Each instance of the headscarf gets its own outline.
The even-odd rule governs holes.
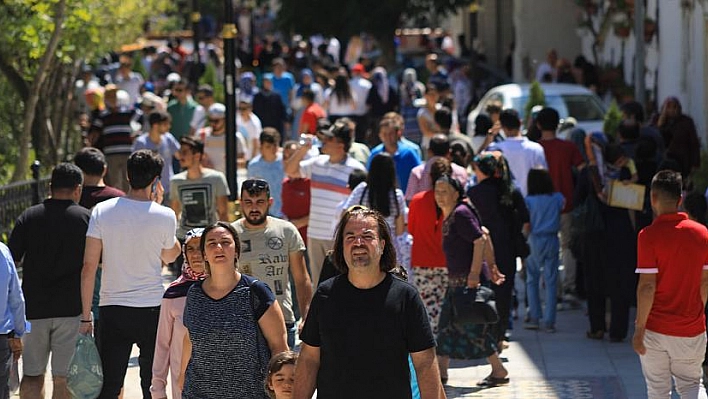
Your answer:
[[[312,82],[314,81],[314,77],[312,71],[306,68],[302,70],[301,75],[301,82],[298,86],[296,93],[296,98],[297,98],[301,97],[305,89],[311,88]],[[313,81],[309,84],[305,84],[304,82],[304,78],[305,76],[309,76],[312,80]]]
[[[473,160],[479,170],[485,175],[492,179],[497,183],[499,191],[498,192],[499,199],[501,204],[507,206],[513,206],[512,194],[515,188],[507,160],[501,153],[495,152],[482,152],[476,156]]]
[[[372,72],[372,78],[373,82],[377,89],[379,96],[384,104],[388,103],[389,97],[389,84],[386,70],[382,67],[375,67]]]
[[[255,85],[255,75],[251,72],[248,71],[243,73],[242,72],[239,83],[239,87],[241,91],[241,94],[251,97],[258,93],[258,89]]]
[[[190,267],[186,253],[187,244],[193,239],[202,237],[204,229],[202,228],[196,228],[187,232],[185,236],[185,241],[182,250],[184,261],[182,268],[182,274],[174,281],[170,284],[164,293],[163,298],[173,299],[186,296],[189,289],[194,282],[201,280],[207,277],[206,271],[196,272]]]

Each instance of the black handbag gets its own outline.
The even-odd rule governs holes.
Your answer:
[[[497,312],[494,291],[487,287],[481,286],[477,288],[461,287],[455,288],[452,299],[452,321],[456,324],[493,324],[499,322],[499,317]]]

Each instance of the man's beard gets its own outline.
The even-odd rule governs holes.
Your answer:
[[[259,226],[265,223],[266,220],[268,215],[268,209],[267,208],[265,212],[261,214],[261,216],[254,220],[250,214],[246,215],[246,220],[247,220],[249,224]]]

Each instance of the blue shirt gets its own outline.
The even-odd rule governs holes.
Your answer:
[[[267,181],[270,188],[271,196],[274,200],[269,212],[270,216],[281,217],[282,199],[282,183],[285,176],[282,158],[282,154],[278,154],[276,160],[272,162],[265,161],[260,154],[248,163],[247,172],[248,178],[260,178]]]
[[[290,72],[283,72],[282,76],[279,78],[273,74],[272,80],[273,90],[280,96],[284,106],[285,106],[286,110],[290,109],[289,93],[291,92],[295,85],[295,80],[293,76]]]
[[[0,314],[2,314],[2,319],[0,319],[0,334],[7,334],[14,330],[16,337],[20,337],[26,332],[30,332],[30,323],[26,321],[25,314],[25,301],[11,253],[6,245],[0,242],[0,288]]]
[[[531,234],[557,234],[560,228],[560,220],[561,212],[564,206],[564,197],[560,192],[555,192],[551,194],[537,195],[528,195],[525,199],[530,214]]]
[[[412,169],[421,163],[421,159],[415,148],[399,140],[397,150],[393,157],[395,165],[398,183],[398,187],[404,190],[407,188],[408,180]],[[384,151],[384,145],[381,143],[372,149],[367,164],[367,170],[369,170],[373,157]]]

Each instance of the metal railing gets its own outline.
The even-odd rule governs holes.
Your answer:
[[[31,165],[33,180],[18,182],[3,186],[0,186],[0,240],[6,243],[14,226],[16,220],[24,210],[33,205],[41,202],[48,197],[50,177],[40,178],[40,163],[36,161]]]

